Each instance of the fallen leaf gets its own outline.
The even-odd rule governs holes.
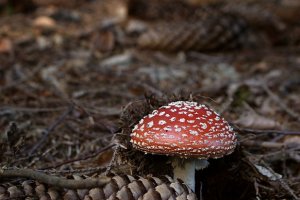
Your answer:
[[[284,144],[289,145],[296,145],[294,146],[299,145],[300,147],[300,136],[288,136],[284,137],[284,142],[283,140]]]
[[[265,129],[276,129],[280,128],[280,124],[276,121],[273,119],[268,118],[264,116],[262,116],[252,112],[248,112],[246,113],[241,115],[239,119],[235,120],[235,123],[241,126],[246,128]]]
[[[35,27],[49,29],[54,29],[56,25],[55,19],[54,21],[52,18],[45,16],[41,16],[37,18],[33,21],[33,24]]]
[[[92,39],[92,42],[96,49],[98,49],[102,52],[108,52],[113,50],[114,49],[116,40],[114,34],[112,30],[101,30],[101,31],[96,33]]]
[[[113,150],[108,150],[110,151],[106,151],[102,153],[98,156],[97,163],[99,166],[106,167],[109,165],[113,157],[113,152],[114,154]]]
[[[6,38],[2,38],[1,40],[0,38],[0,53],[11,53],[13,49],[13,45],[10,39]]]
[[[256,169],[263,175],[267,177],[272,181],[275,181],[282,178],[282,175],[277,173],[272,172],[268,169],[264,167],[259,165],[255,165]]]

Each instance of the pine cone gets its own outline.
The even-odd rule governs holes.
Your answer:
[[[270,9],[267,8],[267,5],[262,5],[264,4],[256,2],[252,3],[240,2],[236,2],[234,3],[227,3],[223,5],[220,6],[222,10],[224,12],[233,14],[237,16],[241,16],[248,22],[251,27],[253,27],[258,30],[264,30],[273,32],[276,31],[280,31],[284,30],[286,25],[284,23],[280,16],[276,15],[276,13]]]
[[[242,47],[253,47],[257,42],[257,38],[249,29],[246,23],[243,19],[227,14],[217,14],[219,15],[210,16],[194,20],[178,21],[173,23],[157,24],[141,35],[138,40],[138,46],[143,48],[172,51],[184,51],[188,50],[201,51],[212,51],[229,50]]]
[[[128,175],[117,175],[112,177],[112,181],[102,188],[84,189],[77,190],[61,189],[39,183],[35,181],[24,181],[19,184],[4,184],[0,185],[0,199],[2,200],[14,198],[15,199],[46,199],[53,200],[58,199],[79,200],[77,199],[102,200],[106,199],[113,200],[151,200],[155,199],[166,200],[196,200],[196,195],[185,185],[181,182],[166,176],[160,178],[154,177],[135,177]],[[76,179],[80,179],[77,176]]]
[[[175,20],[181,20],[179,19],[194,17],[195,13],[199,8],[194,8],[196,7],[192,6],[181,0],[153,0],[149,1],[145,0],[129,0],[128,5],[128,12],[129,16],[140,19],[148,21]]]

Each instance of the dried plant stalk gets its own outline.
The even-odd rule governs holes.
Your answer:
[[[82,189],[74,190],[58,188],[33,181],[24,181],[17,185],[9,183],[0,185],[0,199],[2,200],[14,198],[19,199],[31,198],[38,199],[51,199],[49,200],[60,199],[76,200],[80,199],[101,200],[107,199],[114,200],[128,199],[133,200],[148,200],[152,199],[171,200],[195,200],[196,198],[195,194],[183,183],[177,180],[176,181],[167,176],[159,178],[155,177],[136,177],[129,175],[117,175],[112,177],[111,181],[106,186],[90,189]],[[79,180],[83,178],[77,176],[73,179]]]
[[[213,51],[226,50],[244,47],[254,47],[258,42],[258,38],[249,28],[245,21],[241,18],[237,18],[228,14],[217,14],[219,15],[209,16],[195,20],[179,21],[171,23],[157,24],[153,26],[139,37],[138,42],[138,46],[142,48],[156,49],[160,50],[175,51],[181,50],[182,51],[190,50],[201,51]]]

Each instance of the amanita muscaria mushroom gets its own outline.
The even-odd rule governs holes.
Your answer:
[[[233,152],[236,146],[237,141],[236,134],[227,122],[214,111],[204,105],[201,105],[196,102],[184,101],[175,101],[159,108],[143,118],[139,122],[132,131],[131,136],[131,142],[135,148],[147,153],[159,154],[166,155],[183,157],[186,160],[182,166],[175,162],[173,162],[174,168],[174,177],[182,179],[193,191],[195,188],[195,169],[200,168],[204,168],[208,165],[207,158],[220,158]]]

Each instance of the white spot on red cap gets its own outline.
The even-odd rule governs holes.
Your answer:
[[[166,113],[163,111],[161,112],[157,115],[162,116]]]
[[[171,122],[175,122],[176,118],[177,117],[172,117],[170,120]]]
[[[189,133],[193,135],[197,135],[196,136],[200,134],[198,132],[194,130],[190,130]]]
[[[139,125],[135,125],[133,131],[137,130],[138,126]]]
[[[211,116],[212,114],[212,112],[210,111],[206,111],[207,116]]]
[[[149,128],[153,127],[154,123],[155,122],[151,121],[147,123],[147,128]]]
[[[179,121],[183,123],[185,122],[185,118],[180,118]]]
[[[172,131],[172,128],[169,126],[167,127],[162,128],[166,131]]]
[[[200,122],[201,128],[202,129],[207,129],[207,124],[203,122]]]
[[[162,125],[166,124],[166,121],[165,120],[161,120],[157,123],[160,125]]]
[[[181,130],[181,128],[175,128],[175,132],[180,132]]]
[[[132,135],[130,136],[136,136],[136,133],[134,132],[130,134]]]

